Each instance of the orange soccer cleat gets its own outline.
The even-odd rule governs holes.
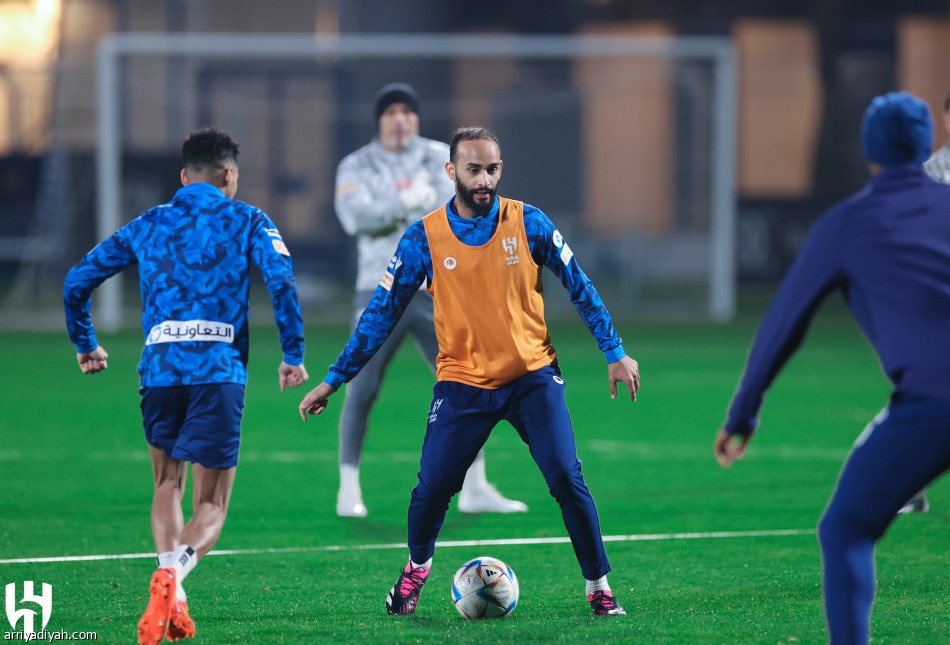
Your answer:
[[[160,569],[153,574],[150,583],[150,598],[148,606],[138,624],[138,644],[143,645],[156,645],[162,641],[165,636],[170,616],[174,605],[176,584],[175,579],[175,569],[169,568]]]
[[[181,601],[176,598],[174,602],[168,624],[167,634],[166,635],[169,641],[177,641],[187,638],[193,638],[195,635],[195,624],[189,615],[186,601]]]

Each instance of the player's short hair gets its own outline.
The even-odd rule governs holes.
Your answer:
[[[183,167],[198,172],[203,172],[210,169],[222,170],[229,165],[236,165],[239,148],[238,144],[225,132],[214,128],[206,127],[191,133],[184,141],[181,148]]]
[[[458,144],[463,141],[485,140],[492,141],[498,146],[500,152],[500,145],[498,139],[491,131],[486,128],[480,127],[463,127],[456,130],[453,134],[450,141],[450,163],[456,163]]]

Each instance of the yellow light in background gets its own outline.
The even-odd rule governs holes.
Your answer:
[[[61,8],[61,0],[34,0],[30,2],[0,3],[0,64],[9,64],[39,62],[56,52],[58,45],[58,31],[57,26]]]
[[[0,72],[2,76],[0,86],[0,156],[15,150],[41,151],[49,137],[52,88],[52,66],[59,49],[59,24],[62,0],[33,0],[0,3]]]

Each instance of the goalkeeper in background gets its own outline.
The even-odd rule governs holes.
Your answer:
[[[309,378],[303,364],[303,327],[290,256],[277,228],[263,211],[233,198],[238,188],[237,144],[224,132],[207,128],[193,133],[182,143],[182,186],[170,202],[151,209],[102,242],[70,270],[64,284],[65,313],[70,339],[76,346],[79,366],[86,375],[107,369],[107,352],[97,342],[90,314],[91,292],[109,277],[137,263],[143,304],[142,322],[145,344],[138,367],[144,429],[154,477],[151,523],[159,567],[150,580],[150,602],[138,625],[138,642],[144,645],[195,636],[195,624],[189,616],[182,581],[212,547],[223,529],[237,465],[247,372],[250,264],[259,266],[270,292],[284,357],[278,368],[280,389],[299,386]],[[193,481],[193,517],[183,523],[182,500],[190,462]]]
[[[449,159],[449,147],[444,143],[419,136],[419,100],[416,91],[406,83],[392,83],[380,89],[375,98],[375,115],[379,134],[373,141],[345,157],[339,165],[336,178],[335,210],[346,233],[357,238],[358,268],[352,323],[354,327],[371,299],[403,234],[409,225],[448,202],[456,192],[443,167]],[[336,511],[339,516],[362,517],[367,515],[359,482],[359,465],[370,413],[379,392],[385,371],[405,337],[411,334],[430,369],[435,370],[438,348],[433,319],[432,296],[421,290],[409,305],[390,336],[366,367],[348,384],[340,420],[340,444],[339,453],[340,483]],[[481,450],[467,473],[458,504],[462,512],[527,512],[525,503],[505,498],[487,481],[484,454]]]
[[[928,104],[905,92],[876,97],[866,110],[862,124],[863,153],[871,166],[872,178],[864,189],[832,208],[815,223],[760,325],[741,381],[714,445],[715,456],[724,468],[743,456],[756,427],[764,393],[804,338],[810,319],[825,296],[840,288],[855,319],[879,357],[882,368],[895,388],[886,407],[860,434],[842,470],[832,497],[819,523],[819,538],[823,559],[823,590],[827,623],[833,644],[868,643],[870,614],[875,593],[874,549],[897,513],[911,496],[950,468],[950,206],[950,187],[928,177],[921,166],[932,150],[933,124]]]

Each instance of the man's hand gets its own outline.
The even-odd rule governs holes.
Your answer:
[[[288,387],[298,387],[308,380],[309,376],[306,369],[303,364],[299,365],[290,365],[282,361],[278,369],[279,375],[279,380],[280,388],[282,392]]]
[[[611,399],[615,399],[618,391],[617,383],[622,382],[627,385],[630,395],[631,401],[636,401],[636,394],[640,385],[640,379],[637,361],[625,355],[621,360],[608,364],[608,374],[610,385]]]
[[[724,468],[729,468],[733,462],[742,458],[745,454],[751,436],[734,435],[729,433],[724,429],[720,429],[716,437],[714,444],[714,453],[719,464]]]
[[[436,190],[429,182],[417,178],[414,180],[408,180],[408,185],[400,188],[398,195],[401,204],[406,211],[411,213],[421,209],[428,210],[430,206],[434,205],[438,197]]]
[[[308,393],[301,402],[299,406],[299,411],[301,416],[304,421],[308,420],[308,414],[317,415],[321,414],[326,408],[328,404],[328,399],[336,390],[325,382],[323,382]]]
[[[104,370],[108,367],[107,363],[108,353],[100,346],[87,353],[77,353],[77,361],[81,369],[84,374],[93,374]]]

